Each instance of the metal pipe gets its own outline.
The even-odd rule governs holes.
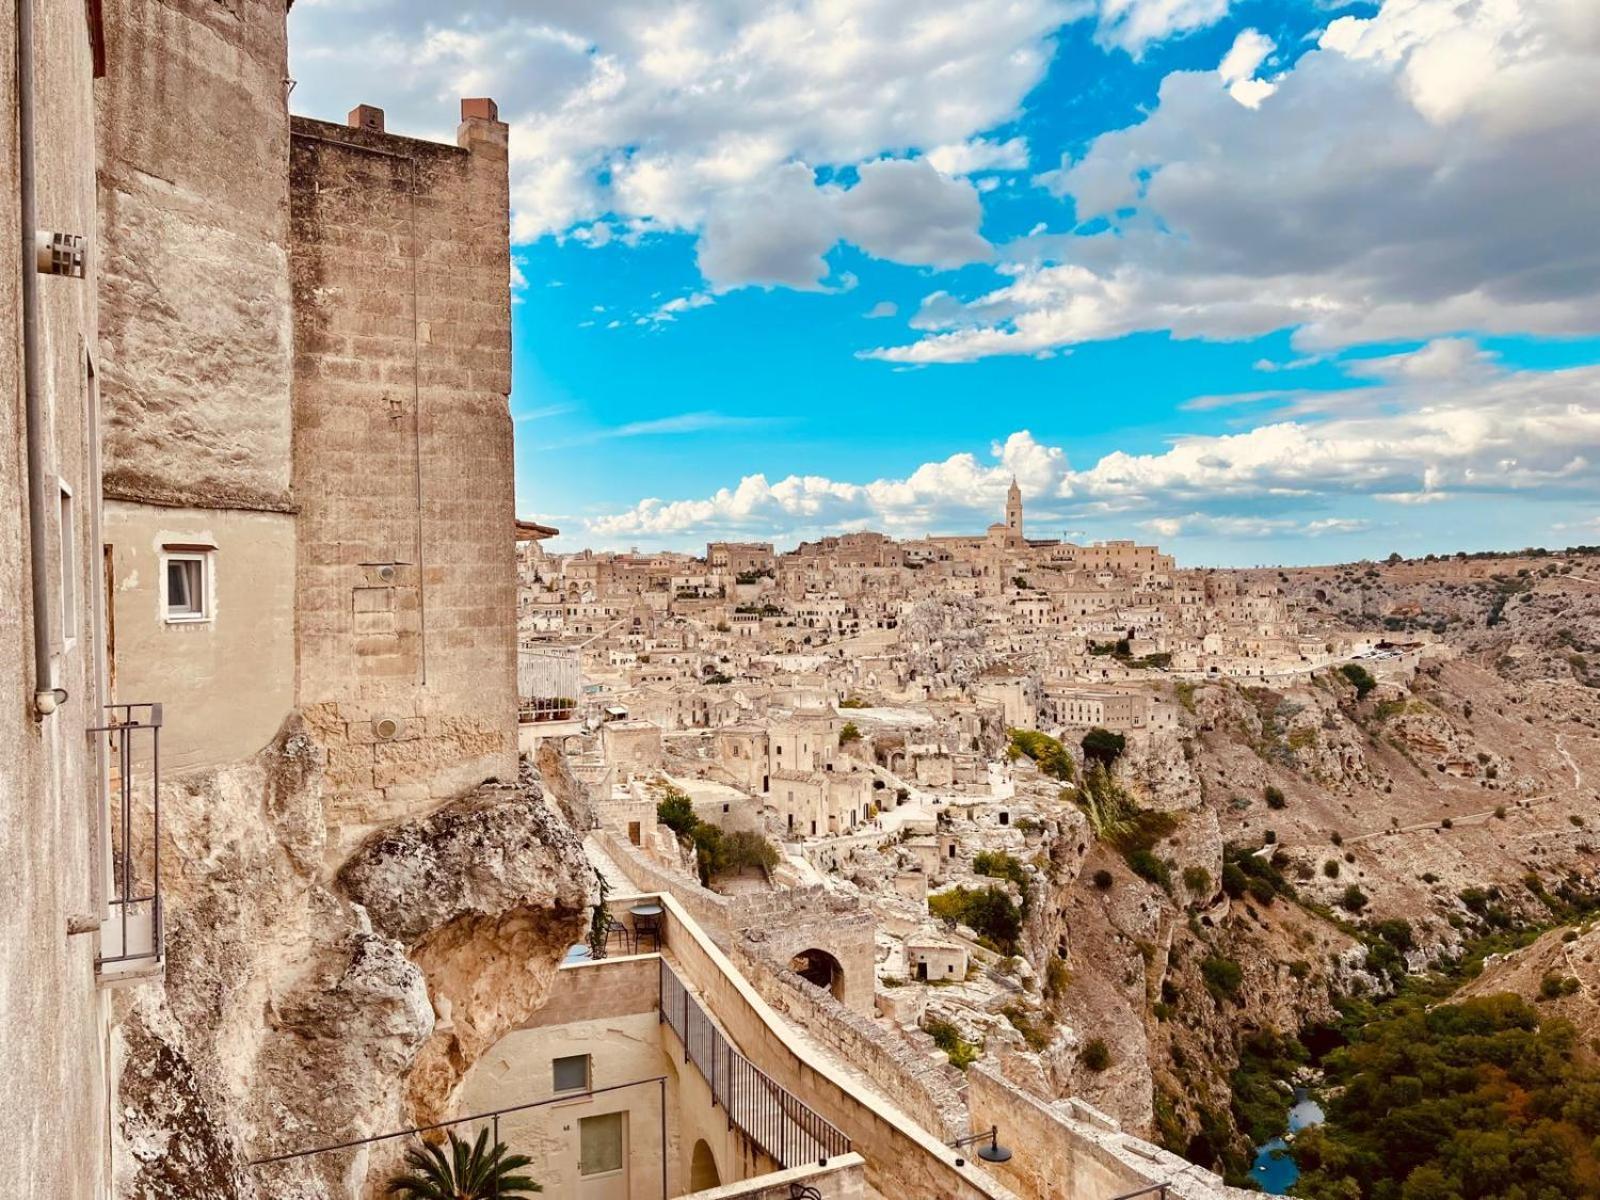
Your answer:
[[[16,55],[19,149],[20,254],[23,331],[22,355],[24,378],[34,665],[34,705],[36,717],[48,716],[55,711],[61,698],[55,687],[50,616],[49,560],[46,515],[44,418],[38,359],[38,283],[34,147],[33,58],[34,21],[32,0],[16,0]]]

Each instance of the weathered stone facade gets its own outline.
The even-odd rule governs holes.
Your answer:
[[[42,278],[41,355],[54,655],[50,679],[32,679],[22,454],[0,466],[0,499],[19,519],[0,542],[4,663],[13,664],[13,715],[0,724],[0,837],[21,886],[0,940],[0,1019],[28,1036],[0,1040],[0,1083],[42,1100],[0,1153],[27,1197],[321,1197],[361,1186],[324,1162],[258,1174],[250,1160],[441,1114],[481,1049],[540,1005],[563,951],[582,934],[594,877],[562,815],[517,768],[506,131],[487,100],[466,102],[456,147],[296,120],[287,115],[285,5],[254,0],[221,8],[188,0],[106,0],[106,78],[92,86],[96,7],[39,3],[40,125],[40,224],[90,236],[88,279]],[[162,795],[164,954],[116,997],[96,988],[95,934],[106,911],[105,798],[85,728],[99,720],[108,693],[165,704]],[[19,395],[0,410],[0,433],[22,446],[24,405]],[[33,694],[64,689],[54,714],[35,720]],[[7,158],[6,213],[16,227],[17,161]],[[5,41],[0,81],[14,98],[15,45]],[[20,366],[18,337],[0,341],[0,368]],[[136,830],[134,867],[144,872],[154,847]],[[0,285],[7,312],[18,309],[14,271]],[[111,506],[100,534],[101,468]]]
[[[10,6],[0,24],[0,108],[6,136],[0,159],[0,215],[9,248],[0,277],[0,381],[0,608],[0,856],[6,868],[5,903],[0,908],[0,1086],[13,1101],[11,1122],[0,1144],[0,1169],[22,1197],[99,1197],[109,1184],[109,1160],[102,1137],[108,1117],[108,997],[96,988],[97,935],[105,907],[105,880],[101,871],[103,800],[89,727],[100,724],[105,693],[100,676],[98,519],[93,382],[98,304],[92,279],[39,276],[36,363],[42,421],[30,431],[22,383],[25,355],[19,258],[21,152],[34,151],[38,227],[92,238],[95,224],[91,29],[81,4],[35,4],[33,91],[36,123],[30,147],[19,140],[17,11]],[[42,442],[45,542],[38,549],[49,583],[45,614],[32,603],[26,438],[31,432]],[[36,678],[32,635],[41,615],[49,624],[49,678]],[[34,693],[55,686],[66,693],[52,713],[37,714]]]
[[[514,515],[510,416],[509,265],[506,129],[485,100],[467,109],[454,147],[295,118],[289,167],[294,318],[295,486],[300,512],[297,584],[299,696],[329,748],[338,825],[362,828],[412,813],[489,777],[510,777],[516,754]]]

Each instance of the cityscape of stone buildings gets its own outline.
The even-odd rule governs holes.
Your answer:
[[[284,4],[21,0],[0,57],[20,136],[5,165],[7,221],[46,250],[0,285],[15,326],[0,343],[0,367],[22,383],[2,412],[4,507],[0,836],[14,885],[0,931],[0,1079],[16,1100],[0,1166],[26,1197],[352,1197],[376,1194],[422,1126],[495,1130],[556,1196],[1079,1197],[1098,1200],[1162,1184],[1181,1197],[1225,1194],[1219,1180],[1039,1082],[1047,1076],[1002,1009],[1038,1006],[1039,964],[1011,958],[929,914],[928,896],[971,879],[978,851],[1025,851],[1030,829],[1060,817],[1059,784],[1005,749],[1011,728],[1163,738],[1182,680],[1297,675],[1366,650],[1354,637],[1299,630],[1281,601],[1127,540],[1083,546],[1026,536],[1020,489],[983,535],[899,541],[862,531],[799,545],[713,542],[703,556],[543,552],[553,528],[515,519],[510,415],[508,130],[488,98],[463,99],[454,146],[396,136],[367,104],[341,125],[289,115]],[[707,888],[658,806],[679,794],[702,822],[775,842],[777,862]],[[939,1014],[990,1051],[963,1074],[935,1047],[926,1027]]]

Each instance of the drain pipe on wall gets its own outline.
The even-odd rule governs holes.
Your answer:
[[[19,144],[19,176],[22,312],[30,556],[35,674],[34,708],[37,717],[49,716],[66,696],[54,686],[50,613],[49,558],[46,515],[45,434],[38,356],[38,255],[36,231],[34,148],[33,56],[33,0],[16,0],[16,62]]]

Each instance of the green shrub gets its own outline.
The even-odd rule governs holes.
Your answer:
[[[1330,879],[1338,879],[1340,872],[1340,865],[1338,861],[1334,859],[1330,859],[1325,861],[1322,868],[1324,875]]]
[[[1128,852],[1125,857],[1129,867],[1138,876],[1170,892],[1172,883],[1170,868],[1149,849],[1138,848]]]
[[[1031,1049],[1037,1052],[1043,1051],[1051,1044],[1052,1038],[1051,1028],[1048,1022],[1019,1004],[1009,1004],[1002,1009],[1002,1013],[1013,1027],[1017,1029]]]
[[[708,885],[713,877],[720,872],[723,852],[723,831],[717,826],[699,821],[691,832],[691,840],[696,851],[696,862],[702,885]]]
[[[657,804],[657,820],[670,828],[680,837],[690,837],[699,822],[693,811],[692,800],[680,790],[668,787],[661,792]]]
[[[1365,908],[1368,902],[1368,898],[1355,883],[1351,883],[1345,890],[1339,901],[1340,906],[1352,913],[1356,913]]]
[[[1071,782],[1075,776],[1072,760],[1062,745],[1057,739],[1036,731],[1010,729],[1008,743],[1008,755],[1013,759],[1024,756],[1035,762],[1041,773],[1064,782]]]
[[[1358,699],[1363,699],[1378,685],[1376,680],[1362,665],[1355,663],[1347,663],[1339,669],[1341,675],[1355,688]]]
[[[1046,965],[1045,995],[1052,1000],[1060,999],[1072,982],[1072,973],[1065,960],[1053,954]]]
[[[985,850],[978,852],[973,861],[973,870],[976,874],[1009,880],[1020,887],[1025,886],[1028,880],[1028,874],[1024,865],[1021,861],[1006,852]]]
[[[959,886],[948,891],[928,896],[928,907],[931,914],[952,923],[967,925],[1006,954],[1015,953],[1017,940],[1021,931],[1023,914],[1005,891],[997,887],[974,889]]]
[[[1574,976],[1562,976],[1551,973],[1543,976],[1540,985],[1540,998],[1550,1000],[1574,994],[1580,990],[1582,983]]]
[[[842,747],[861,740],[862,736],[860,729],[854,722],[846,722],[840,731],[839,742]]]
[[[1182,877],[1185,888],[1193,897],[1206,897],[1210,895],[1212,890],[1212,879],[1209,872],[1205,867],[1196,865],[1188,867],[1183,870]]]
[[[1202,977],[1208,989],[1218,998],[1237,999],[1243,982],[1243,970],[1238,962],[1212,953],[1202,960],[1201,967]]]
[[[1109,769],[1125,750],[1126,740],[1123,735],[1098,727],[1093,727],[1085,734],[1081,742],[1086,762],[1094,761]]]
[[[1237,864],[1229,862],[1223,867],[1222,884],[1225,893],[1232,899],[1240,899],[1248,889],[1249,879]]]
[[[1102,868],[1095,871],[1092,878],[1094,886],[1102,890],[1109,890],[1113,885],[1115,879],[1109,870]]]
[[[1591,1059],[1578,1051],[1576,1032],[1567,1021],[1541,1018],[1538,1010],[1513,994],[1498,994],[1438,1005],[1421,995],[1389,1005],[1361,1024],[1351,1045],[1328,1058],[1327,1122],[1299,1134],[1293,1151],[1302,1173],[1295,1193],[1310,1197],[1360,1196],[1415,1200],[1590,1196],[1600,1175],[1600,1082]]]
[[[1094,1038],[1085,1044],[1080,1057],[1084,1066],[1090,1070],[1098,1073],[1108,1069],[1112,1064],[1112,1058],[1109,1048],[1102,1038]]]
[[[1276,810],[1280,810],[1286,807],[1286,796],[1278,787],[1268,784],[1264,790],[1264,799],[1269,808]]]
[[[927,1017],[922,1026],[930,1035],[940,1049],[944,1051],[952,1064],[963,1070],[976,1061],[981,1052],[981,1047],[962,1038],[959,1030],[953,1023],[937,1017]]]

